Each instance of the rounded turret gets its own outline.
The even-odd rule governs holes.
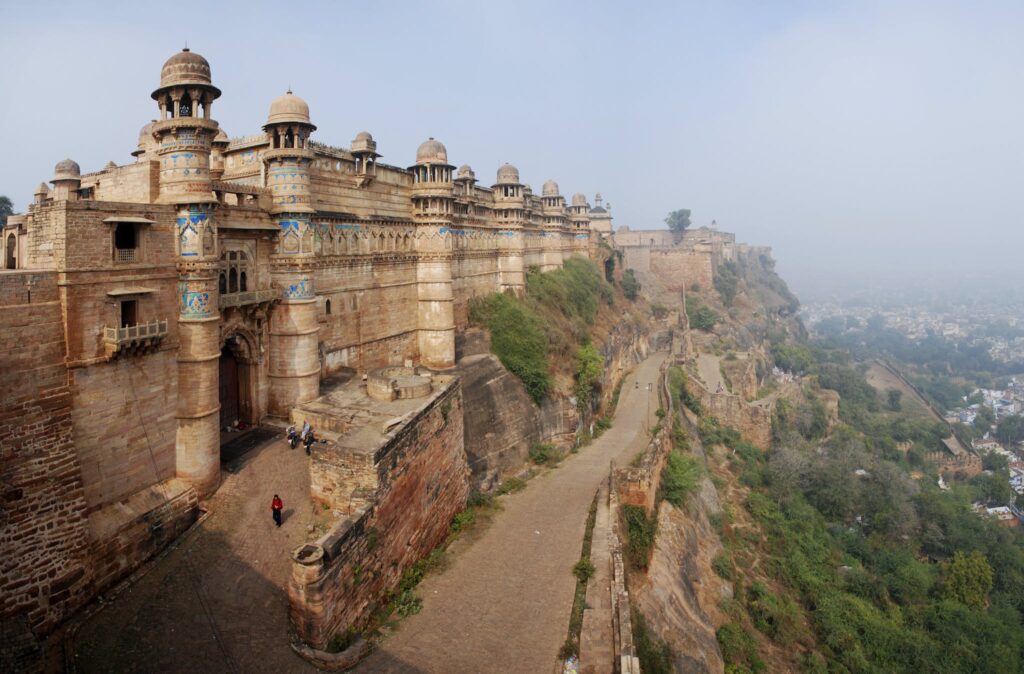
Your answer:
[[[416,164],[437,164],[448,165],[447,150],[443,143],[431,137],[418,147],[416,154]]]
[[[271,103],[270,110],[264,129],[271,125],[287,123],[301,124],[311,127],[314,131],[316,127],[312,124],[308,104],[300,97],[296,95],[289,89],[286,93],[278,97]]]
[[[505,163],[497,170],[497,180],[496,184],[519,184],[520,178],[519,172],[517,168],[509,163]]]
[[[557,183],[553,180],[548,179],[543,185],[542,190],[542,196],[547,197],[552,197],[559,196],[559,187]]]

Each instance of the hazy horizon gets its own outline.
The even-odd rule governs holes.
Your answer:
[[[2,118],[8,160],[0,166],[0,188],[22,212],[38,182],[50,179],[55,162],[71,156],[89,173],[112,161],[128,163],[140,128],[157,112],[149,94],[156,87],[162,62],[185,44],[207,58],[222,94],[213,115],[232,136],[259,132],[271,100],[290,87],[309,102],[320,142],[345,146],[362,129],[372,132],[387,163],[409,166],[418,144],[431,135],[446,143],[452,164],[470,163],[483,184],[491,184],[498,165],[509,160],[536,190],[549,177],[558,181],[564,194],[601,192],[612,206],[616,227],[653,228],[674,208],[691,208],[695,227],[714,221],[744,242],[773,246],[780,272],[798,293],[873,283],[955,283],[961,278],[1011,278],[1024,243],[1020,227],[1024,100],[1019,83],[1024,64],[1024,4],[1008,2],[891,2],[676,3],[628,6],[623,3],[480,5],[457,2],[370,5],[233,3],[217,6],[187,2],[137,7],[134,3],[68,6],[45,2],[0,7],[7,34],[0,46],[0,86],[9,94]],[[163,27],[176,16],[189,16],[187,23]]]

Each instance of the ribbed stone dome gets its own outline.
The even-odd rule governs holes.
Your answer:
[[[462,166],[458,169],[457,178],[464,178],[475,179],[475,174],[471,168],[468,164]]]
[[[518,169],[514,166],[508,163],[506,163],[497,170],[497,183],[500,184],[508,184],[506,183],[518,184],[520,178]]]
[[[210,63],[199,54],[192,52],[187,48],[169,58],[164,64],[161,71],[160,88],[188,84],[212,84]]]
[[[553,180],[548,180],[543,184],[542,191],[542,196],[549,197],[559,196],[559,187],[557,183]]]
[[[222,127],[212,141],[215,144],[223,144],[225,145],[229,143],[230,139],[228,135]]]
[[[42,183],[35,189],[34,195],[44,195],[49,193],[49,189],[46,183]]]
[[[54,181],[63,180],[80,180],[81,176],[81,170],[78,163],[70,159],[65,159],[56,164],[54,171]]]
[[[355,141],[373,141],[372,135],[366,131],[361,131],[355,136]]]
[[[271,103],[267,124],[295,122],[306,124],[311,124],[309,106],[305,101],[288,90],[285,94],[277,98]]]
[[[445,146],[440,142],[431,137],[419,146],[416,155],[416,164],[422,164],[426,163],[435,164],[447,164],[447,152]]]
[[[573,206],[587,206],[587,201],[585,196],[581,193],[575,193],[572,197],[571,202]]]

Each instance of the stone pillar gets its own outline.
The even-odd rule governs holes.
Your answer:
[[[525,293],[525,278],[523,260],[523,254],[524,242],[522,228],[517,227],[499,231],[500,242],[498,265],[502,292],[510,290],[520,297]]]
[[[193,204],[181,207],[177,220],[178,239],[179,309],[178,393],[176,443],[176,475],[192,485],[201,498],[210,495],[219,485],[220,470],[219,399],[220,316],[218,304],[217,266],[216,247],[208,244],[216,238],[212,205]]]
[[[418,322],[418,342],[421,364],[431,369],[442,370],[455,367],[455,331],[451,263],[451,256],[443,253],[427,253],[421,257],[417,264]]]
[[[281,417],[288,417],[293,406],[316,398],[319,394],[320,365],[318,343],[319,327],[313,277],[312,241],[314,237],[309,213],[282,213],[277,216],[280,232],[272,270],[275,286],[281,290],[281,301],[270,312],[269,413]]]

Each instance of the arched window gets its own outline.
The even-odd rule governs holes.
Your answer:
[[[288,129],[285,135],[285,141],[284,148],[294,148],[294,135],[291,129]]]
[[[179,103],[179,117],[190,117],[192,114],[192,108],[193,104],[190,95],[186,92],[182,97]]]
[[[12,233],[8,235],[6,245],[6,269],[16,269],[16,250],[17,244],[15,235]]]
[[[248,292],[248,278],[251,267],[250,257],[243,251],[225,251],[221,256],[219,281],[221,294],[229,293]]]
[[[332,307],[331,306],[331,300],[327,299],[325,303],[325,311],[328,316],[329,314],[330,316]]]
[[[173,100],[169,94],[165,97],[165,103],[164,107],[166,112],[166,118],[171,118],[175,116],[174,104]]]

